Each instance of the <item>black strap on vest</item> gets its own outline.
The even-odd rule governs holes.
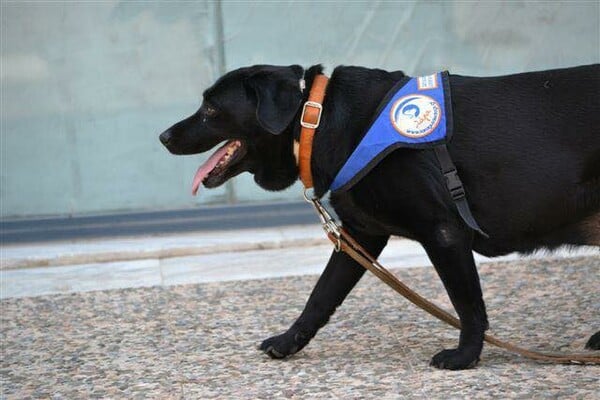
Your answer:
[[[442,144],[434,147],[435,153],[441,167],[441,170],[445,178],[446,185],[455,204],[461,217],[469,227],[488,239],[489,237],[479,226],[473,216],[467,201],[464,188],[457,171],[448,151],[446,144]]]

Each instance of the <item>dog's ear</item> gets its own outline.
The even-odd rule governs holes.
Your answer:
[[[261,126],[271,133],[276,135],[281,134],[290,123],[296,114],[302,102],[302,93],[299,86],[299,81],[302,77],[303,72],[303,68],[297,65],[286,67],[265,67],[251,75],[246,81],[247,85],[254,91],[257,98],[257,102],[256,117]]]

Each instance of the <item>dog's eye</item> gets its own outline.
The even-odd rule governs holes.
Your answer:
[[[217,112],[216,108],[213,107],[205,104],[204,111],[205,116],[209,117],[214,116]]]

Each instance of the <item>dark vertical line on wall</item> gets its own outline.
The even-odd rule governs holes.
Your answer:
[[[0,217],[4,217],[7,210],[4,209],[4,197],[6,193],[4,182],[4,174],[8,172],[5,163],[6,161],[3,155],[5,150],[5,126],[4,105],[4,89],[5,85],[4,80],[4,63],[5,59],[4,55],[5,49],[4,45],[6,34],[5,29],[8,33],[8,29],[3,22],[0,26],[0,53],[3,57],[0,57],[0,189],[1,187],[0,196]],[[5,5],[3,1],[0,5],[0,21],[4,22],[4,9]]]
[[[69,151],[69,156],[68,161],[71,184],[67,203],[64,205],[71,216],[81,211],[82,191],[82,185],[81,168],[83,164],[82,155],[79,148],[78,142],[80,139],[72,116],[67,114],[75,109],[73,98],[73,88],[69,80],[62,82],[57,78],[55,82],[58,97],[67,111],[60,113],[61,128],[64,132],[65,138]],[[61,24],[58,28],[66,38],[68,29],[65,23],[68,17],[69,10],[68,5],[58,5],[61,7]],[[65,65],[70,61],[66,55],[69,54],[67,42],[62,42],[60,48],[61,54],[65,56],[60,58],[59,65],[61,70],[66,70]]]
[[[215,0],[214,5],[215,20],[216,40],[217,66],[218,72],[221,76],[226,72],[225,69],[226,62],[225,59],[224,36],[224,25],[222,9],[222,0]]]
[[[224,26],[222,7],[222,0],[214,0],[215,38],[215,45],[217,69],[218,75],[221,76],[225,74],[226,70],[225,49]],[[236,201],[234,182],[233,180],[228,180],[225,187],[226,193],[226,199],[228,203],[235,203]]]

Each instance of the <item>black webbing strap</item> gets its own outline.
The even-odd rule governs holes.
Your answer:
[[[445,178],[446,185],[461,217],[469,227],[487,238],[489,237],[479,226],[473,216],[467,201],[464,188],[459,176],[456,168],[451,158],[446,145],[442,144],[434,147],[435,153],[441,167],[441,170]]]

